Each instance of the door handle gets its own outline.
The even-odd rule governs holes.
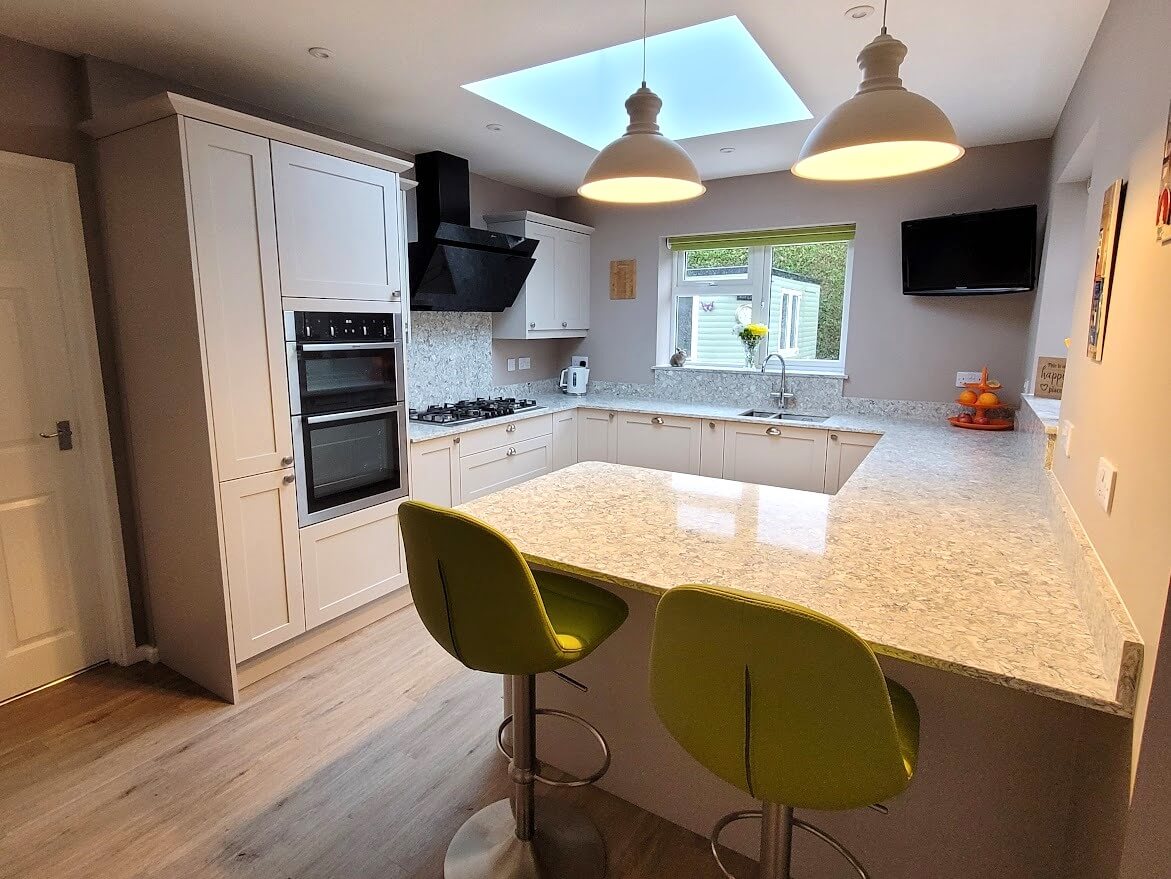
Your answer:
[[[506,432],[511,433],[516,431],[516,424],[510,424],[506,426]]]
[[[505,455],[509,457],[514,456],[518,453],[515,448],[510,447],[507,451]]]
[[[282,483],[286,485],[290,485],[296,482],[296,478],[295,474],[290,473],[282,477]]]
[[[291,456],[281,457],[281,463],[280,461],[282,467],[290,466],[294,464],[294,458]]]
[[[56,430],[52,433],[39,432],[39,436],[46,439],[57,438],[59,450],[66,451],[73,449],[71,421],[67,420],[56,422]]]

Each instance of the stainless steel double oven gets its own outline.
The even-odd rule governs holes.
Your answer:
[[[401,314],[310,311],[285,311],[284,318],[293,433],[299,522],[302,527],[404,496],[408,493],[407,470],[407,412],[405,402],[404,350]]]

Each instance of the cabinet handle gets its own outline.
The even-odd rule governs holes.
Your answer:
[[[293,465],[295,459],[291,456],[281,457],[281,466],[284,467]]]
[[[458,444],[460,443],[460,439],[458,436],[453,438],[453,444]]]
[[[665,420],[661,417],[656,416],[651,419],[651,423],[655,425],[663,425]]]
[[[514,447],[510,447],[505,454],[510,457],[516,455],[516,450]]]
[[[831,440],[836,442],[839,438],[837,434],[830,434],[830,438]]]
[[[506,426],[506,432],[513,433],[516,431],[516,424],[510,424]]]
[[[392,294],[392,300],[397,300],[401,299],[401,290],[395,290]]]
[[[296,478],[295,474],[286,474],[282,479],[282,483],[286,485],[290,485],[296,482]]]
[[[714,430],[716,429],[716,423],[713,421],[709,421],[709,429]]]
[[[530,321],[529,326],[530,329],[535,328],[536,325],[535,322],[531,322]]]
[[[779,436],[781,433],[780,429],[774,427],[770,427],[765,430],[766,435],[773,436]]]
[[[562,321],[561,324],[562,328],[566,328],[567,327],[567,323],[566,321]]]
[[[615,417],[615,413],[611,412],[610,412],[608,416],[610,420],[613,420]]]

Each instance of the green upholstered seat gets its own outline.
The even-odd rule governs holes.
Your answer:
[[[801,606],[725,588],[686,585],[670,590],[660,601],[656,615],[651,660],[651,696],[657,712],[671,734],[702,766],[759,800],[800,808],[839,810],[879,803],[903,791],[910,782],[917,760],[919,718],[914,699],[904,688],[885,678],[870,647],[850,629],[825,616]]]
[[[474,517],[449,509],[417,501],[403,502],[399,514],[406,553],[409,582],[415,605],[430,634],[452,655],[472,669],[507,675],[530,675],[559,669],[587,656],[624,622],[629,611],[625,603],[604,589],[566,575],[531,571],[523,556],[504,535]]]

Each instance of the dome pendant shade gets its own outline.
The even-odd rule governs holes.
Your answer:
[[[922,172],[954,162],[964,154],[952,125],[943,111],[928,99],[904,88],[898,70],[907,53],[907,47],[900,41],[888,35],[885,30],[857,56],[864,77],[857,93],[823,118],[809,135],[792,170],[793,175],[809,179],[839,181],[876,179]]]
[[[600,201],[631,204],[676,202],[694,198],[704,193],[706,188],[701,181],[698,170],[684,149],[661,133],[657,120],[663,101],[644,84],[624,103],[630,119],[626,132],[599,152],[590,166],[578,191],[581,196]]]

